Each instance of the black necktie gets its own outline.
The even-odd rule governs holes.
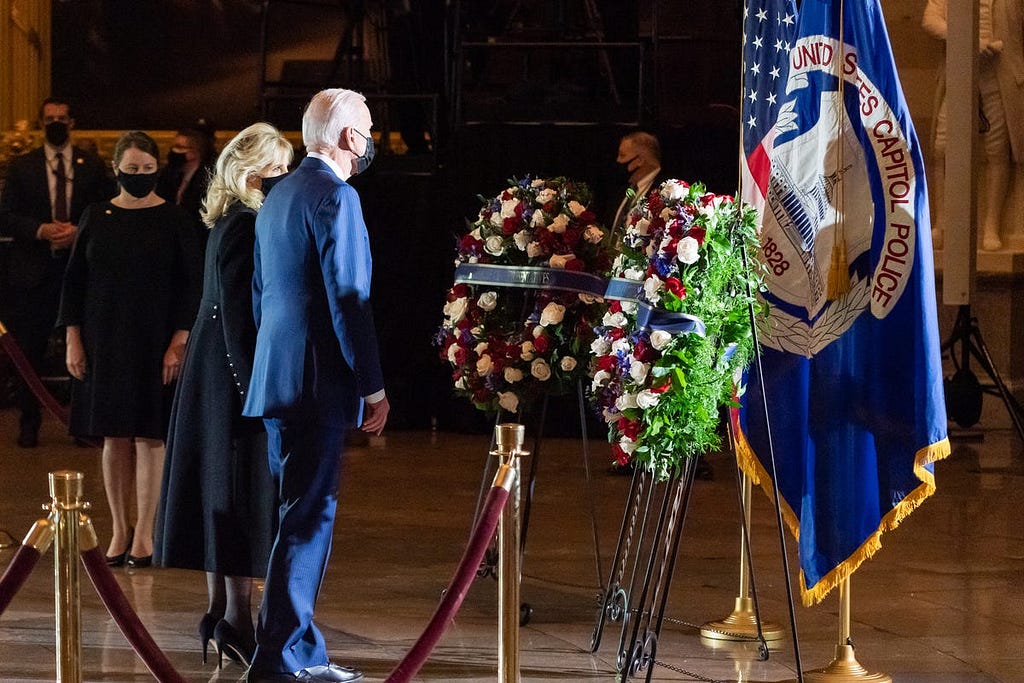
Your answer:
[[[54,222],[67,222],[69,218],[67,196],[67,181],[63,154],[58,154],[55,158],[56,163],[54,167],[55,187],[55,197],[53,215]]]

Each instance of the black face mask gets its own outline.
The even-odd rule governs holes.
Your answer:
[[[288,172],[277,176],[261,178],[261,190],[265,197],[276,184],[288,176]]]
[[[143,173],[133,174],[118,171],[117,176],[117,182],[132,196],[140,199],[146,196],[152,192],[156,185],[158,173],[141,174]]]
[[[56,147],[61,147],[67,142],[69,135],[69,126],[66,122],[60,121],[52,121],[45,124],[45,135],[47,142]]]
[[[186,163],[187,155],[181,152],[169,151],[167,155],[167,163],[168,167],[173,168],[181,167]]]
[[[375,154],[375,148],[372,136],[364,136],[367,144],[364,153],[356,158],[356,166],[355,173],[358,174],[365,171],[373,161]]]
[[[618,162],[620,166],[623,170],[626,175],[631,175],[630,165],[640,157],[638,155],[624,162]]]

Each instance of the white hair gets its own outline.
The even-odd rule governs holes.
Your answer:
[[[319,91],[310,101],[305,110],[302,121],[303,142],[309,152],[322,148],[331,148],[338,144],[343,128],[355,126],[359,123],[359,118],[365,98],[362,94],[351,90],[336,88]]]

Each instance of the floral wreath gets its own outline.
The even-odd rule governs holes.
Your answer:
[[[443,322],[435,338],[442,359],[451,364],[455,392],[468,397],[478,409],[517,412],[542,395],[564,393],[588,376],[589,349],[601,310],[599,299],[604,290],[602,275],[610,265],[605,236],[588,207],[592,197],[587,185],[562,178],[510,180],[510,186],[494,198],[486,199],[471,230],[458,241],[455,284],[447,293]]]
[[[748,255],[755,254],[758,242],[755,210],[748,207],[740,209],[731,197],[706,193],[703,185],[669,179],[638,202],[629,216],[621,252],[614,260],[607,298],[611,299],[592,345],[592,398],[607,422],[615,460],[621,464],[638,463],[663,479],[691,458],[718,446],[719,406],[734,405],[741,390],[740,377],[753,352],[749,307],[758,305],[753,295],[761,286],[760,268]]]

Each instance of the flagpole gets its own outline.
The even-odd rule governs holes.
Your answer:
[[[739,474],[740,510],[742,517],[739,548],[739,591],[729,616],[703,624],[700,628],[700,637],[713,642],[755,640],[764,641],[779,640],[786,634],[781,626],[772,622],[762,622],[757,609],[756,599],[752,595],[753,575],[750,548],[751,507],[753,484],[751,477],[739,467],[737,462],[737,470]],[[743,198],[743,157],[745,153],[742,108],[746,84],[744,59],[740,54],[739,65],[739,161],[736,182],[736,198]],[[799,647],[796,643],[796,625],[794,621],[794,643],[797,648],[797,660],[800,660]],[[744,0],[743,5],[744,21],[750,5]],[[751,313],[751,326],[755,325],[753,313]],[[791,594],[790,607],[793,612],[793,599]],[[755,348],[757,348],[757,333],[755,329]],[[784,555],[785,544],[783,539],[782,547]]]
[[[839,586],[840,616],[839,642],[836,646],[834,660],[826,667],[812,671],[804,672],[804,680],[808,683],[892,683],[891,676],[881,673],[869,673],[856,659],[850,633],[851,617],[851,604],[850,593],[851,581],[848,576]]]

